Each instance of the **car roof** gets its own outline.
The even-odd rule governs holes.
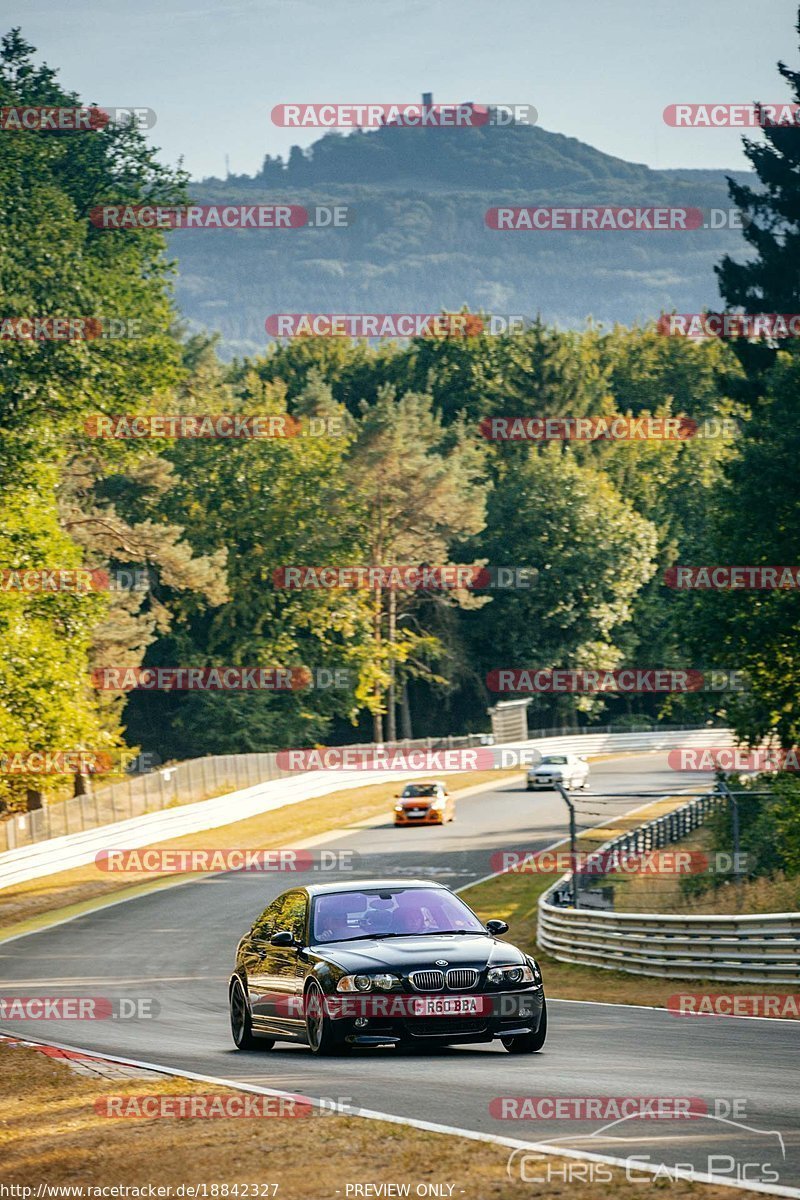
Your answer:
[[[399,879],[385,878],[387,879],[372,879],[345,881],[320,884],[301,885],[306,892],[312,897],[326,894],[378,890],[401,887],[421,887],[448,890],[445,885],[428,880],[403,878]]]

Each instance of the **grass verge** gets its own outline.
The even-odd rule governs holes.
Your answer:
[[[608,880],[615,888],[614,902],[616,911],[639,912],[657,911],[685,915],[721,915],[739,913],[751,915],[798,911],[800,907],[800,876],[788,878],[783,874],[745,879],[736,885],[731,872],[721,875],[707,877],[676,874],[649,875],[645,874],[619,874]],[[666,848],[694,853],[696,864],[712,862],[716,847],[712,831],[707,827],[701,827],[675,845]],[[712,885],[697,891],[692,885],[707,882]]]
[[[160,1196],[176,1195],[177,1187],[206,1187],[206,1196],[234,1196],[233,1185],[250,1184],[249,1197],[275,1196],[281,1200],[345,1200],[348,1184],[406,1184],[412,1197],[420,1185],[432,1187],[429,1193],[476,1200],[516,1197],[562,1197],[568,1187],[572,1200],[612,1197],[616,1200],[641,1200],[641,1182],[627,1181],[622,1169],[602,1168],[613,1176],[608,1182],[584,1182],[567,1172],[588,1172],[588,1164],[552,1157],[538,1164],[534,1173],[544,1177],[549,1162],[552,1181],[533,1185],[507,1176],[508,1148],[357,1117],[333,1115],[292,1118],[223,1117],[216,1119],[108,1118],[95,1107],[118,1097],[238,1095],[234,1090],[178,1078],[108,1080],[73,1076],[63,1061],[54,1060],[33,1049],[0,1043],[0,1069],[7,1094],[14,1102],[0,1114],[0,1147],[4,1183],[37,1189],[38,1185],[67,1186],[98,1187],[161,1187]],[[758,1193],[676,1180],[668,1185],[671,1199],[733,1200]],[[433,1185],[452,1185],[451,1190],[433,1192]]]

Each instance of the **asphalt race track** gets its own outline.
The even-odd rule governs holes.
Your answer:
[[[237,1053],[229,1035],[226,986],[237,941],[269,900],[303,876],[282,874],[252,876],[226,874],[144,896],[0,946],[2,995],[153,996],[161,1007],[156,1020],[3,1022],[3,1030],[218,1077],[292,1091],[402,1116],[622,1158],[628,1156],[781,1187],[800,1188],[800,1023],[733,1018],[677,1017],[660,1010],[549,1000],[550,1028],[545,1051],[533,1056],[511,1056],[498,1044],[402,1055],[392,1048],[359,1049],[344,1057],[319,1060],[305,1048],[282,1044],[271,1052]],[[356,872],[347,877],[392,875],[429,876],[457,889],[493,872],[492,854],[508,849],[541,849],[564,836],[566,817],[560,797],[512,785],[461,799],[456,822],[443,828],[393,829],[390,823],[344,830],[327,844],[359,853]],[[616,1097],[635,1096],[700,1097],[722,1119],[630,1120],[609,1128],[607,1120],[503,1120],[490,1116],[489,1101],[498,1096]],[[603,805],[603,813],[621,812],[645,802],[639,792],[676,789],[676,774],[667,769],[666,756],[649,754],[595,764],[592,773],[593,791],[625,791],[631,799]],[[579,810],[600,811],[591,791],[578,799]],[[706,776],[682,775],[679,789],[710,781]],[[664,994],[698,988],[664,981]]]

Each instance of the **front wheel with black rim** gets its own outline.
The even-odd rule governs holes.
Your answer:
[[[251,1017],[242,983],[237,977],[232,984],[229,997],[231,1030],[234,1043],[241,1050],[270,1050],[274,1045],[274,1039],[258,1038],[253,1035]]]
[[[322,1056],[330,1055],[336,1052],[339,1048],[334,1037],[332,1020],[326,1014],[323,994],[318,984],[313,981],[307,989],[305,995],[305,1016],[307,1041],[312,1053]]]
[[[508,1038],[502,1038],[502,1043],[506,1050],[513,1054],[520,1054],[533,1053],[541,1050],[545,1042],[547,1033],[547,1012],[546,1003],[543,999],[542,1011],[538,1030],[534,1033],[524,1034]]]

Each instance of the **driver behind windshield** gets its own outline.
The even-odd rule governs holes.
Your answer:
[[[461,901],[449,893],[432,889],[410,888],[391,893],[337,893],[319,896],[315,901],[313,926],[315,940],[319,942],[345,941],[351,938],[398,936],[440,932],[483,932],[483,926]]]

